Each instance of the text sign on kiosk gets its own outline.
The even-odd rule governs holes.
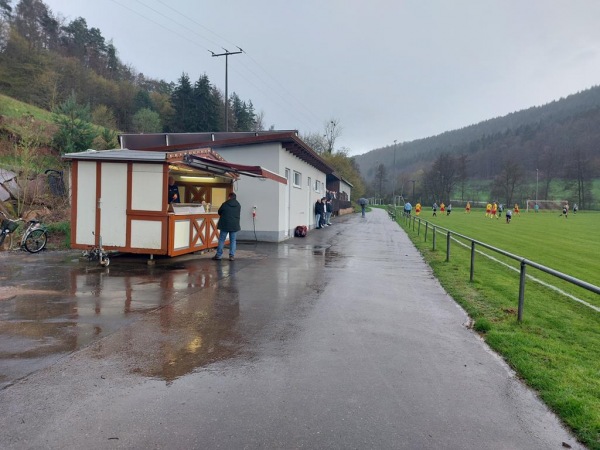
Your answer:
[[[178,204],[171,204],[173,211],[175,215],[198,214],[206,213],[204,206],[200,204],[188,203],[180,203]]]

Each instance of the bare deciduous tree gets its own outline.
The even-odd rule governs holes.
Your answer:
[[[325,142],[325,151],[330,154],[332,153],[335,147],[335,143],[337,139],[341,134],[343,130],[338,119],[332,118],[325,125],[325,132],[324,136]]]

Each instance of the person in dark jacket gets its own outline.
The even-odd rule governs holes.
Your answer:
[[[180,203],[179,191],[178,187],[175,182],[175,180],[173,176],[169,176],[168,181],[168,202],[169,204],[174,203]]]
[[[218,211],[219,219],[217,226],[218,230],[220,230],[217,250],[215,255],[212,259],[217,260],[221,260],[227,235],[229,235],[230,244],[229,249],[229,260],[232,261],[235,259],[236,245],[236,238],[237,232],[241,229],[240,225],[241,207],[240,203],[236,200],[236,193],[230,193],[226,202],[222,204]]]
[[[316,203],[315,204],[315,221],[316,229],[318,229],[322,228],[322,225],[324,221],[325,215],[325,206],[322,200],[323,199],[318,199]]]

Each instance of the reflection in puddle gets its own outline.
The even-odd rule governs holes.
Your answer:
[[[16,270],[14,266],[0,265],[3,287],[0,291],[0,389],[87,346],[90,356],[110,360],[130,373],[165,380],[169,383],[184,375],[217,362],[252,361],[263,352],[284,351],[285,344],[301,330],[298,321],[311,311],[326,285],[323,266],[341,263],[329,246],[296,246],[278,245],[269,249],[269,257],[239,250],[239,261],[215,263],[209,255],[193,258],[157,261],[155,266],[124,258],[114,258],[109,268],[76,260],[59,261],[50,255],[40,255],[29,271]]]
[[[0,388],[10,385],[14,381],[139,320],[147,313],[156,310],[156,314],[149,315],[144,326],[151,326],[141,334],[129,336],[124,332],[126,346],[138,349],[143,358],[136,358],[138,370],[150,376],[162,376],[171,379],[196,367],[231,355],[236,346],[226,343],[228,331],[239,315],[239,303],[234,278],[229,276],[228,268],[218,267],[202,259],[166,268],[142,267],[99,268],[74,262],[65,270],[39,268],[41,272],[35,278],[62,289],[48,290],[36,290],[26,278],[27,274],[20,274],[14,271],[4,279],[12,283],[0,289]],[[155,348],[147,336],[160,336]],[[217,282],[227,277],[218,291],[215,287]]]

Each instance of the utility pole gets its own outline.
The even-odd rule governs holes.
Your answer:
[[[539,175],[539,171],[536,167],[536,192],[535,199],[537,205],[538,195],[538,185]]]
[[[393,169],[393,200],[394,208],[396,208],[396,198],[395,194],[396,180],[396,156],[397,140],[394,140],[394,148]]]
[[[228,132],[228,102],[229,104],[228,95],[228,56],[243,53],[243,50],[238,46],[239,51],[235,52],[230,52],[226,49],[224,47],[225,53],[217,54],[211,51],[212,56],[215,57],[225,56],[226,60],[225,81],[225,131]]]
[[[411,201],[414,202],[415,202],[415,184],[416,180],[409,180],[412,182],[413,186],[412,193],[412,197]]]

